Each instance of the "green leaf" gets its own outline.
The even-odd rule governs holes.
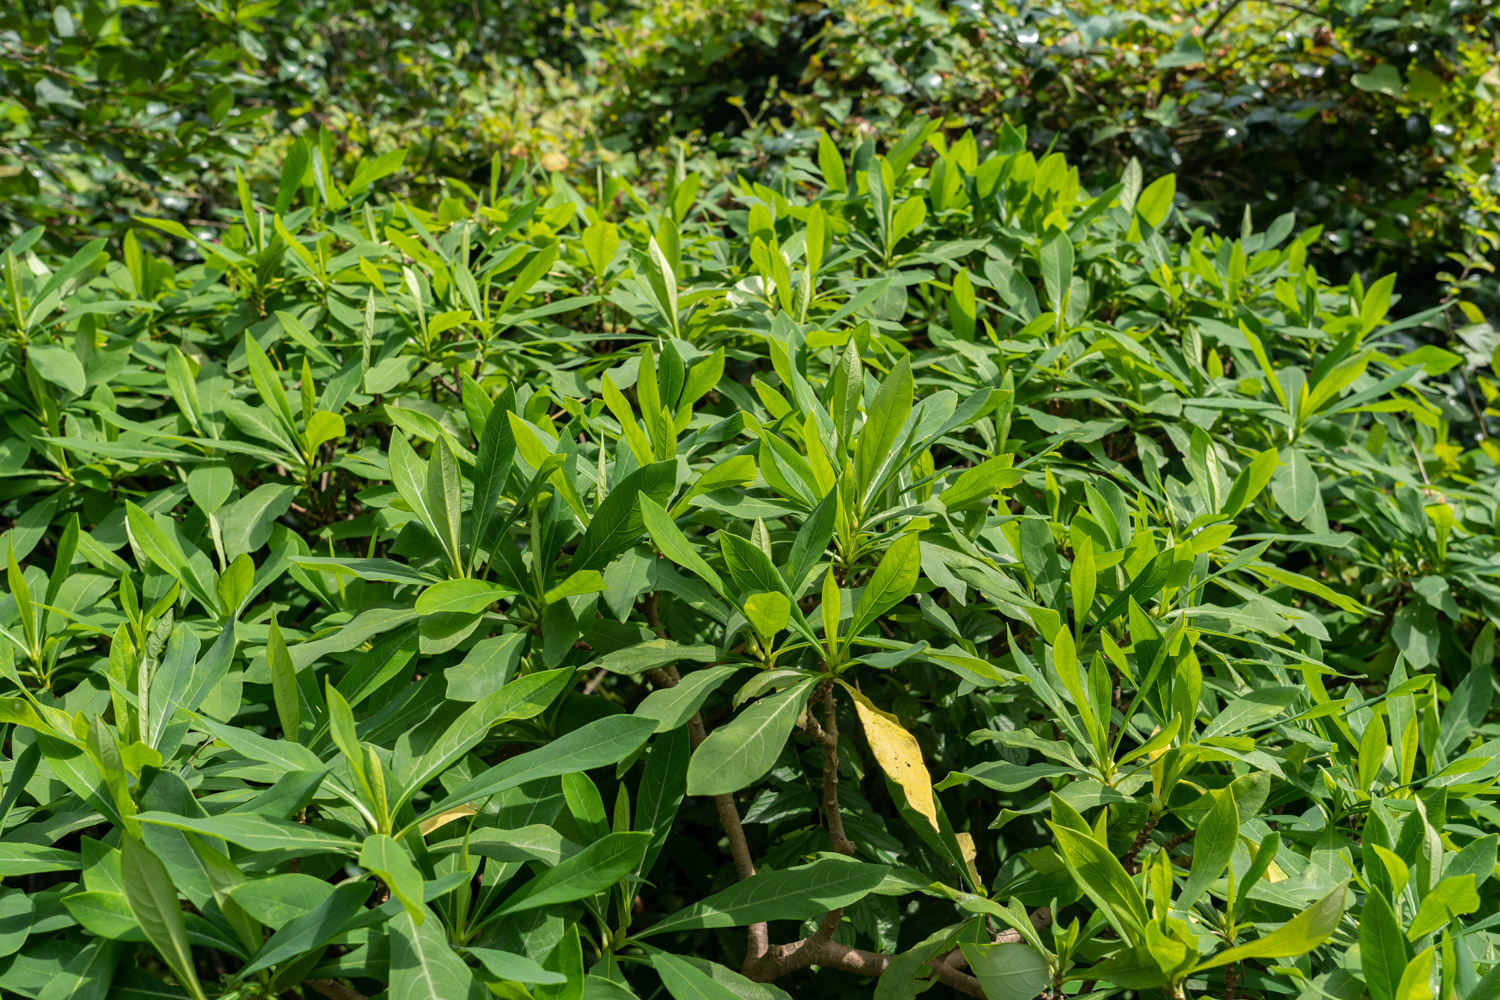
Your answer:
[[[1428,947],[1413,958],[1406,968],[1393,994],[1393,1000],[1433,1000],[1431,976],[1435,959],[1435,947]]]
[[[415,923],[420,924],[426,919],[426,910],[423,904],[423,877],[404,848],[389,835],[376,833],[366,838],[359,855],[359,864],[379,876]]]
[[[1364,978],[1374,1000],[1390,1000],[1410,959],[1410,950],[1401,932],[1397,918],[1390,904],[1380,892],[1372,891],[1367,897],[1362,910],[1358,933]]]
[[[968,270],[960,270],[954,277],[948,301],[949,322],[952,333],[961,340],[973,342],[976,325],[976,301],[973,283]]]
[[[404,910],[390,922],[390,995],[408,1000],[465,1000],[489,994],[479,987],[469,969],[455,953],[446,936],[442,921],[434,917],[418,923]]]
[[[634,871],[643,858],[652,838],[648,832],[626,832],[607,835],[523,885],[499,905],[497,913],[512,913],[553,906],[590,896],[607,888]]]
[[[581,239],[595,278],[603,278],[609,264],[613,261],[620,243],[618,227],[611,223],[601,220],[593,223],[584,229]]]
[[[1405,87],[1400,72],[1395,66],[1388,63],[1379,63],[1369,71],[1352,75],[1351,81],[1358,89],[1382,94],[1392,97],[1400,97]]]
[[[1133,882],[1121,864],[1107,848],[1088,834],[1049,822],[1049,826],[1057,840],[1060,854],[1079,888],[1100,907],[1104,915],[1123,937],[1133,936],[1134,931],[1144,925],[1147,919],[1146,902],[1140,887]]]
[[[1476,890],[1476,877],[1473,873],[1443,878],[1422,900],[1417,913],[1407,931],[1407,938],[1414,942],[1427,935],[1435,933],[1458,917],[1478,910],[1482,902]]]
[[[861,591],[849,632],[850,636],[859,634],[881,615],[912,594],[921,569],[920,539],[914,532],[901,534],[887,549],[869,580]]]
[[[1152,229],[1159,229],[1173,206],[1176,192],[1175,175],[1167,174],[1155,180],[1142,191],[1135,207],[1137,215]]]
[[[571,567],[574,572],[585,570],[600,570],[616,556],[639,540],[643,532],[642,495],[659,507],[665,504],[675,485],[677,464],[673,461],[656,463],[636,470],[613,488],[595,512],[575,553]]]
[[[430,526],[448,554],[454,575],[462,575],[465,565],[461,553],[461,485],[457,462],[445,438],[439,438],[434,447],[432,460],[428,462],[424,494],[426,509],[432,519]]]
[[[873,483],[876,471],[890,455],[913,407],[914,397],[914,384],[909,357],[903,356],[880,385],[869,408],[866,422],[858,434],[856,448],[856,465],[861,493],[866,492]]]
[[[655,237],[648,237],[647,272],[650,287],[654,294],[658,308],[666,319],[674,336],[680,336],[677,280],[671,265]]]
[[[824,185],[830,190],[841,193],[847,191],[847,176],[843,160],[837,147],[826,132],[819,132],[817,161]]]
[[[1261,452],[1237,475],[1225,500],[1222,513],[1231,516],[1237,515],[1257,497],[1271,480],[1278,465],[1278,457],[1275,449],[1268,449]]]
[[[603,577],[597,570],[580,570],[570,574],[563,582],[545,593],[543,600],[545,604],[552,604],[571,597],[604,591],[606,587]]]
[[[258,487],[226,508],[221,518],[223,543],[226,554],[232,556],[256,552],[266,544],[277,520],[288,511],[296,495],[295,487],[276,484],[267,484]]]
[[[1340,883],[1324,897],[1271,933],[1246,944],[1217,953],[1191,970],[1197,972],[1248,959],[1286,958],[1302,955],[1316,948],[1326,941],[1336,930],[1344,911],[1344,899],[1347,892],[1347,880]]]
[[[148,940],[181,984],[198,1000],[206,1000],[206,995],[198,980],[181,907],[174,884],[166,869],[153,853],[133,837],[126,836],[121,839],[121,874],[123,891],[131,912]]]
[[[695,751],[688,772],[688,792],[693,795],[716,795],[736,792],[762,778],[775,764],[816,682],[816,678],[809,678],[775,694],[760,699],[729,722],[716,728]]]
[[[60,345],[39,344],[29,348],[27,357],[31,365],[42,378],[76,395],[82,396],[87,390],[87,379],[83,365],[74,352]]]
[[[1213,803],[1196,827],[1192,868],[1175,905],[1184,910],[1190,909],[1211,884],[1223,876],[1228,867],[1238,840],[1240,822],[1235,797],[1231,789],[1221,789],[1209,793]]]
[[[474,579],[458,579],[444,581],[430,586],[417,596],[414,607],[420,615],[447,614],[476,614],[484,611],[500,600],[517,596],[517,592],[510,588]]]
[[[443,543],[443,536],[439,529],[439,513],[431,508],[430,503],[433,498],[426,489],[430,477],[426,465],[400,433],[393,433],[390,440],[389,460],[393,483],[402,499],[439,542]]]
[[[1048,301],[1056,315],[1061,317],[1071,283],[1074,264],[1074,252],[1072,244],[1066,233],[1060,230],[1051,230],[1042,238],[1039,254],[1041,274]]]
[[[658,723],[657,733],[668,732],[686,724],[711,694],[741,668],[734,665],[719,665],[693,671],[685,676],[677,685],[652,691],[637,707],[634,714],[640,717],[656,719]]]
[[[672,562],[695,573],[721,595],[727,594],[722,579],[697,552],[663,507],[644,494],[639,494],[639,507],[643,526],[657,547]]]
[[[1001,455],[990,458],[962,472],[939,497],[948,510],[955,511],[975,505],[985,505],[1001,489],[1016,485],[1021,481],[1022,472],[1011,468],[1014,456]]]
[[[820,917],[828,911],[849,905],[865,897],[882,883],[890,869],[886,866],[836,858],[825,858],[810,864],[778,871],[763,871],[675,912],[637,934],[637,938],[687,930],[743,926],[769,920],[800,920]]]
[[[565,975],[545,969],[530,958],[520,955],[488,948],[470,946],[467,950],[493,976],[503,981],[535,985],[559,985],[568,982]]]
[[[981,985],[987,1000],[1031,1000],[1046,990],[1052,980],[1048,959],[1029,945],[1019,943],[977,944],[964,943],[961,947],[963,954]]]
[[[325,832],[313,826],[253,812],[234,812],[216,816],[185,816],[157,811],[146,811],[138,815],[140,822],[168,827],[228,841],[254,851],[271,851],[282,850],[306,854],[332,852],[356,856],[359,850],[359,843],[346,837]]]
[[[299,436],[290,402],[284,389],[278,372],[261,346],[247,331],[242,340],[248,369],[252,381],[263,403],[269,408],[289,440],[296,441]]]
[[[330,942],[364,911],[364,904],[374,890],[374,885],[368,880],[341,884],[310,910],[283,925],[268,939],[237,975],[242,980],[264,969],[298,960],[307,953],[315,953]],[[398,919],[411,919],[403,913]]]
[[[514,407],[514,391],[507,388],[494,403],[490,418],[486,419],[479,437],[478,453],[475,461],[472,535],[470,549],[470,569],[472,570],[478,547],[488,542],[488,530],[499,498],[510,475],[516,450],[512,427],[508,415]]]
[[[1271,481],[1272,498],[1285,515],[1300,523],[1310,514],[1318,498],[1318,486],[1316,473],[1302,448],[1287,448],[1282,451],[1279,465]]]
[[[492,691],[465,709],[430,746],[415,748],[416,760],[409,774],[404,775],[403,791],[396,798],[392,811],[398,811],[425,785],[451,767],[485,738],[493,728],[504,723],[535,718],[556,701],[572,682],[574,672],[570,667],[547,671],[540,671],[524,675]]]
[[[313,412],[307,419],[303,435],[304,445],[309,455],[315,456],[321,445],[329,441],[336,441],[344,437],[346,433],[345,420],[338,414],[321,410]]]
[[[300,697],[295,666],[289,654],[274,616],[269,626],[266,648],[266,658],[271,677],[274,704],[284,738],[294,743],[300,742]]]
[[[745,599],[743,609],[747,619],[758,635],[765,639],[769,640],[785,628],[791,616],[791,600],[780,592],[765,592],[751,595]]]
[[[742,995],[716,981],[708,974],[682,958],[653,949],[650,953],[651,964],[661,978],[663,986],[674,1000],[743,1000]]]
[[[462,804],[479,801],[504,790],[538,779],[615,764],[637,751],[656,729],[657,721],[631,716],[611,716],[589,723],[540,748],[511,758],[479,774],[463,784],[429,810],[434,813]]]

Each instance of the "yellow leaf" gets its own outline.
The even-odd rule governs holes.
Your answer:
[[[975,862],[977,858],[977,848],[971,834],[967,832],[955,832],[955,838],[959,845],[966,866],[972,879],[977,885],[981,880]]]
[[[929,820],[934,829],[939,829],[931,779],[916,739],[902,727],[896,717],[875,707],[863,694],[851,688],[850,692],[872,753],[883,770],[902,788],[911,807]]]
[[[424,818],[420,824],[419,829],[424,838],[435,830],[455,820],[476,814],[477,810],[469,805],[460,805],[442,811],[432,816]]]

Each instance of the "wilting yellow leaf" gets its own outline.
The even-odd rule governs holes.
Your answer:
[[[936,808],[930,775],[925,765],[917,740],[903,728],[895,716],[877,708],[861,693],[850,689],[869,746],[881,768],[902,788],[911,807],[929,820],[934,829],[938,829]]]
[[[478,810],[468,805],[460,805],[442,811],[432,816],[423,819],[419,826],[419,830],[424,837],[452,821],[474,815]]]

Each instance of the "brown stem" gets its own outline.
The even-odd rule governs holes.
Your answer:
[[[1169,852],[1185,843],[1194,839],[1197,831],[1194,829],[1177,834],[1170,838],[1162,845],[1160,849],[1165,852]]]
[[[364,995],[334,980],[328,979],[312,979],[304,981],[306,985],[319,994],[332,1000],[368,1000]]]
[[[853,855],[857,846],[846,836],[838,795],[839,749],[836,715],[836,696],[833,684],[825,681],[823,689],[823,723],[818,727],[809,712],[809,728],[824,750],[822,792],[823,808],[833,850],[845,855]]]
[[[1150,835],[1159,820],[1159,816],[1153,813],[1149,815],[1147,821],[1122,859],[1122,864],[1128,873],[1134,874],[1139,871],[1136,860],[1141,851],[1149,841]]]
[[[660,615],[660,591],[652,591],[645,600],[644,607],[649,627],[660,638],[665,638],[665,632]]]
[[[1048,926],[1052,923],[1053,916],[1050,907],[1040,907],[1033,910],[1029,916],[1034,929],[1041,930]],[[1009,929],[992,935],[992,943],[1016,943],[1021,941],[1020,931]]]
[[[1162,846],[1162,850],[1169,851],[1193,839],[1196,835],[1196,829],[1180,833],[1168,839]]]
[[[718,817],[728,839],[737,875],[742,880],[757,874],[755,868],[741,820],[732,793],[712,796]],[[747,962],[751,956],[763,956],[770,947],[768,925],[762,922],[750,925],[747,934]],[[680,681],[680,675],[675,666],[668,665],[663,668],[652,668],[645,673],[649,679],[660,688],[675,687]],[[700,713],[695,713],[688,722],[691,747],[695,750],[707,737],[706,729]]]
[[[1238,984],[1239,962],[1231,963],[1224,972],[1224,1000],[1235,1000]]]
[[[832,940],[831,933],[824,935],[820,926],[819,933],[790,944],[771,946],[767,954],[754,963],[747,962],[744,974],[756,981],[767,982],[810,966],[828,967],[873,978],[882,975],[894,957],[854,948]],[[956,991],[970,996],[983,997],[984,993],[977,979],[961,971],[956,965],[961,959],[957,951],[928,963],[938,980]]]
[[[768,925],[763,922],[749,926],[743,973],[755,981],[768,982],[810,966],[830,967],[875,978],[884,972],[893,957],[850,947],[832,939],[843,916],[842,908],[829,912],[813,935],[790,944],[771,945]],[[839,762],[836,695],[830,682],[822,690],[823,718],[821,725],[809,711],[806,729],[824,750],[823,802],[833,849],[851,855],[856,848],[844,832],[837,792]],[[741,880],[755,875],[755,868],[733,795],[714,795],[715,805]],[[976,997],[985,996],[978,980],[962,971],[963,957],[957,951],[928,963],[937,979],[959,993]],[[646,677],[659,687],[672,687],[681,681],[675,666],[647,670]],[[695,714],[689,721],[690,742],[695,750],[706,738],[706,730],[700,714]],[[1031,916],[1040,927],[1051,920],[1050,911],[1038,911]],[[648,599],[648,618],[654,618],[655,604]],[[652,627],[660,628],[658,617]]]

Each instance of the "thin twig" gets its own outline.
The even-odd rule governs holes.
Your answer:
[[[1215,18],[1203,32],[1199,39],[1200,46],[1206,43],[1210,37],[1230,13],[1238,7],[1242,0],[1231,0],[1218,14]]]

